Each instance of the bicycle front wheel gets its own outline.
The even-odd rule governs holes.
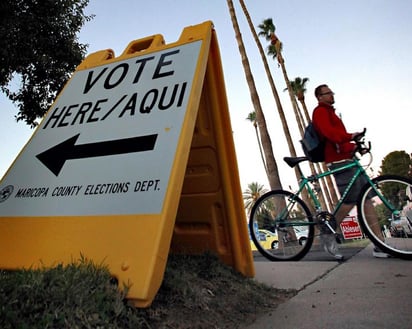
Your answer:
[[[384,175],[373,179],[373,186],[367,184],[362,190],[357,204],[359,221],[365,233],[373,243],[383,251],[396,257],[412,261],[412,180],[401,176],[393,175]]]
[[[309,250],[313,242],[314,236],[314,225],[311,213],[305,203],[297,196],[290,192],[281,190],[275,190],[266,193],[257,200],[252,208],[249,220],[249,226],[250,234],[257,250],[266,258],[272,261],[289,261],[298,260],[305,256]]]

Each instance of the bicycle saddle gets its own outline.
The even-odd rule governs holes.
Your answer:
[[[301,162],[309,160],[307,159],[309,158],[301,156],[303,157],[284,157],[283,160],[292,168],[294,167]]]

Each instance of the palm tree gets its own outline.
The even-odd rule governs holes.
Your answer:
[[[275,60],[276,58],[281,68],[284,78],[292,106],[299,129],[301,130],[304,127],[300,127],[300,117],[299,119],[300,112],[297,106],[296,100],[286,71],[285,62],[282,53],[283,45],[275,33],[276,28],[271,17],[263,21],[258,27],[260,30],[258,36],[264,37],[268,41],[270,41],[270,45],[268,46],[268,50],[267,54],[272,56]]]
[[[305,116],[304,120],[301,114],[301,117],[303,126],[305,126],[305,122],[311,122],[310,118],[305,101],[305,92],[307,91],[306,87],[306,83],[310,80],[306,77],[304,78],[296,77],[295,80],[290,81],[290,85],[295,96],[301,104]]]
[[[243,198],[245,206],[245,210],[246,209],[248,214],[250,214],[251,209],[258,198],[262,195],[267,192],[263,185],[262,185],[257,182],[253,182],[249,184],[248,183],[248,187],[243,193]]]
[[[233,4],[232,0],[227,0],[230,15],[235,33],[236,40],[238,44],[239,51],[241,56],[247,82],[250,90],[252,102],[256,113],[256,119],[258,126],[265,157],[265,161],[267,168],[267,175],[271,189],[281,189],[282,187],[279,175],[277,164],[274,157],[271,140],[268,131],[265,119],[256,87],[244,45]]]
[[[246,18],[262,59],[269,83],[274,97],[284,132],[287,142],[291,156],[296,156],[296,152],[294,146],[289,129],[289,127],[285,116],[275,84],[272,76],[270,70],[266,57],[264,50],[259,40],[258,34],[256,32],[248,11],[245,5],[243,0],[238,0],[241,6]],[[300,178],[299,172],[295,168],[295,174],[298,181]]]
[[[258,126],[256,120],[256,113],[255,111],[249,113],[247,118],[245,119],[248,120],[252,123],[254,127],[258,145],[261,157],[266,174],[267,172],[267,168],[265,160],[264,155],[262,148],[261,141],[259,135]]]
[[[296,156],[296,153],[287,122],[280,100],[275,84],[273,80],[267,60],[266,55],[260,42],[259,37],[255,30],[254,25],[251,19],[248,11],[243,0],[238,0],[241,6],[257,46],[262,59],[267,77],[273,93],[278,111],[281,121],[284,132],[290,152],[291,156]],[[309,200],[308,194],[305,190],[302,195],[302,196],[309,206],[312,206],[312,204]],[[299,172],[297,168],[295,168],[295,173],[297,181],[299,181],[301,177]],[[281,44],[277,43],[277,47],[281,48]],[[273,22],[269,25],[274,28]],[[264,24],[269,22],[264,21],[263,25]]]

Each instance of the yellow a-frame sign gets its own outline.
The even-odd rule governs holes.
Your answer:
[[[31,138],[0,182],[0,269],[14,269],[66,263],[83,255],[97,262],[104,262],[118,281],[131,284],[128,296],[139,308],[150,305],[162,281],[169,252],[198,253],[209,251],[215,252],[223,261],[249,277],[255,275],[240,186],[217,38],[211,21],[185,28],[177,42],[166,45],[160,34],[131,42],[121,56],[115,57],[111,49],[90,54],[79,66]]]

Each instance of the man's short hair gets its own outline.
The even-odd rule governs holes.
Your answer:
[[[316,98],[319,98],[321,95],[321,89],[325,87],[329,87],[328,86],[327,84],[322,84],[317,87],[315,89],[314,93]]]

